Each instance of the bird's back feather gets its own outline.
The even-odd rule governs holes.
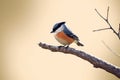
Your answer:
[[[72,34],[72,30],[71,32],[65,25],[63,25],[64,27],[64,33],[68,36],[74,39],[75,40],[79,41],[79,39],[73,32]]]

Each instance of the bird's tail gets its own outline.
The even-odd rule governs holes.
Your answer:
[[[85,46],[83,44],[78,41],[75,41],[75,43],[79,46]]]

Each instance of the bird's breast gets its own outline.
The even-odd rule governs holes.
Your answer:
[[[66,45],[71,44],[74,40],[74,39],[68,36],[62,31],[58,33],[55,35],[55,37],[61,44]]]

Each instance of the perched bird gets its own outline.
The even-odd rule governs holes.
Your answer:
[[[55,35],[54,35],[56,40],[63,45],[67,47],[69,47],[70,44],[74,42],[79,46],[85,46],[81,43],[80,42],[79,38],[66,27],[65,22],[60,22],[58,23],[57,23],[54,25],[52,30],[51,33],[55,33]]]

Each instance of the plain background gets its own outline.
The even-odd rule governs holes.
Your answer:
[[[118,78],[111,74],[101,69],[99,69],[93,68],[93,65],[82,59],[72,55],[69,55],[57,52],[51,52],[51,51],[40,48],[38,45],[39,42],[43,42],[54,45],[59,46],[57,45],[61,45],[54,39],[53,34],[50,34],[50,30],[51,31],[54,24],[58,22],[65,21],[66,21],[66,25],[80,38],[81,42],[85,45],[84,47],[80,47],[73,43],[69,46],[76,49],[81,50],[88,53],[88,54],[93,55],[107,62],[117,66],[120,66],[120,57],[116,56],[116,54],[120,55],[120,41],[114,33],[110,30],[103,31],[97,32],[92,32],[93,30],[103,28],[109,27],[103,19],[98,16],[94,9],[96,8],[105,18],[106,14],[106,11],[108,6],[110,7],[109,18],[109,20],[115,30],[118,31],[118,25],[120,22],[120,0],[4,0],[0,2],[1,11],[0,12],[0,48],[0,62],[1,60],[0,66],[1,72],[0,74],[1,80],[119,80]],[[115,53],[111,52],[102,42],[103,40]]]

